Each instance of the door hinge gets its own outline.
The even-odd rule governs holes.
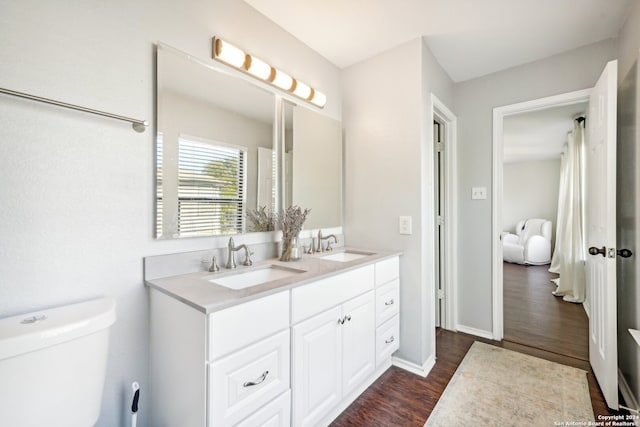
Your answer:
[[[444,290],[440,289],[438,291],[438,299],[444,299]]]
[[[444,144],[440,142],[436,143],[436,151],[439,152],[443,152],[444,150]]]
[[[436,222],[437,220],[437,225],[440,226],[445,224],[445,221],[443,216],[437,216]]]

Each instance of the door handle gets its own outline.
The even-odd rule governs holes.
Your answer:
[[[606,247],[603,246],[602,248],[590,247],[588,250],[589,254],[594,255],[596,255],[601,254],[604,258],[606,255]]]
[[[631,250],[627,249],[620,249],[618,250],[617,251],[617,255],[623,258],[628,258],[632,256],[633,254]]]

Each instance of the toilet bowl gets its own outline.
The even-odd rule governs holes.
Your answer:
[[[109,328],[115,321],[115,300],[111,298],[103,298],[12,317],[0,319],[0,426],[25,427],[41,426],[60,427],[89,427],[96,423],[100,414],[106,369],[109,340]]]

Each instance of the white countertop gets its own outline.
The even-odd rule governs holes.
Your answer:
[[[276,258],[254,263],[250,268],[239,265],[236,270],[228,270],[221,268],[219,272],[214,273],[205,271],[149,280],[145,282],[150,287],[177,299],[191,306],[204,313],[210,313],[257,298],[299,286],[314,281],[401,255],[401,252],[387,251],[374,251],[356,248],[341,248],[331,252],[312,255],[304,255],[299,261],[283,262]],[[236,290],[212,283],[210,280],[262,268],[268,265],[276,265],[291,269],[304,270],[304,272],[243,289]],[[335,261],[322,259],[322,256],[345,251],[349,252],[372,253],[372,255],[346,262]]]

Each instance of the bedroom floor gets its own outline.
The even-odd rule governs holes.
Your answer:
[[[564,301],[561,297],[554,297],[551,292],[557,288],[550,280],[559,276],[548,272],[548,265],[540,266],[524,266],[516,264],[504,263],[503,273],[504,295],[504,340],[522,344],[555,353],[587,361],[589,356],[588,343],[588,318],[582,305]]]

